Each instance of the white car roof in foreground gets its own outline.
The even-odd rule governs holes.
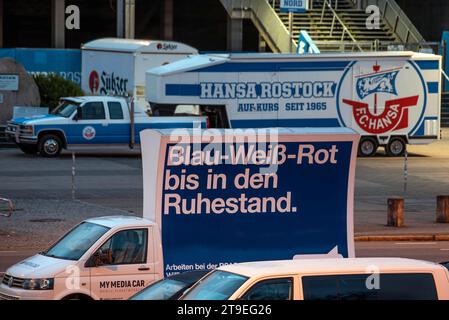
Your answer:
[[[149,220],[138,217],[130,216],[108,216],[102,217],[93,218],[85,220],[85,222],[93,223],[105,226],[110,228],[123,227],[145,227],[151,225],[155,225],[155,223]]]
[[[432,262],[399,258],[367,258],[335,259],[330,259],[291,260],[277,261],[254,262],[229,265],[221,267],[217,269],[242,275],[248,277],[272,276],[294,274],[322,274],[345,273],[372,273],[374,268],[380,272],[386,271],[397,272],[411,271],[412,272],[419,272],[437,270],[445,267]]]

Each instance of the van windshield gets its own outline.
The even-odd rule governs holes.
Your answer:
[[[59,241],[46,251],[41,253],[41,255],[67,260],[71,260],[75,261],[79,260],[90,247],[110,229],[107,227],[92,223],[87,222],[83,222],[69,232]]]
[[[193,287],[181,300],[226,300],[230,298],[235,291],[243,285],[249,278],[236,274],[217,270],[211,273],[205,278],[200,282]]]
[[[78,106],[78,104],[76,104],[70,101],[66,101],[64,100],[59,104],[57,108],[52,111],[53,116],[54,115],[61,116],[65,118],[69,118],[77,108]]]

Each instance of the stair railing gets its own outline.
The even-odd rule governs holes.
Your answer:
[[[293,50],[296,51],[297,44],[295,39],[291,39],[288,31],[277,12],[272,7],[272,1],[256,0],[220,0],[220,1],[230,17],[237,19],[251,19],[257,29],[273,52],[289,52],[290,42],[292,43]]]
[[[377,6],[380,10],[382,15],[382,19],[387,22],[387,23],[400,41],[404,43],[419,43],[425,41],[421,34],[408,17],[400,7],[394,0],[361,0],[363,8],[373,5]]]
[[[338,22],[341,26],[343,30],[342,29],[341,41],[344,41],[346,34],[350,38],[361,52],[363,52],[364,51],[355,38],[349,30],[346,25],[343,21],[339,16],[335,10],[331,5],[328,0],[324,0],[323,5],[321,17],[321,23],[323,22],[325,14],[327,8],[332,14],[332,21],[330,33],[330,36],[332,36],[334,32],[335,24]]]
[[[319,47],[322,52],[328,51],[329,52],[333,52],[325,49],[327,48],[325,47],[339,48],[334,51],[339,52],[357,52],[361,50],[357,47],[360,46],[363,50],[364,51],[369,52],[376,51],[375,48],[375,43],[373,42],[368,41],[360,42],[355,43],[351,41],[314,41],[315,44]]]

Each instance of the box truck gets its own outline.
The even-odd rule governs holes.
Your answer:
[[[160,112],[167,114],[179,104],[189,104],[200,108],[211,120],[211,124],[219,127],[242,128],[284,127],[348,127],[362,135],[359,151],[360,156],[373,156],[380,145],[386,148],[387,155],[398,156],[404,154],[407,144],[427,144],[440,138],[441,57],[436,55],[410,52],[373,52],[369,53],[339,53],[311,55],[255,54],[199,55],[168,65],[148,70],[146,74],[146,97],[155,113]]]
[[[88,42],[82,46],[82,76],[81,83],[82,89],[86,94],[124,96],[135,97],[135,103],[145,107],[145,71],[150,68],[168,64],[174,61],[182,59],[190,55],[194,55],[199,54],[197,50],[185,44],[171,41],[147,40],[124,39],[114,38],[103,38]]]
[[[279,259],[291,259],[298,255],[333,253],[334,256],[354,257],[353,220],[353,205],[356,152],[359,136],[349,129],[275,129],[255,132],[177,129],[173,130],[146,130],[141,133],[143,152],[144,208],[143,218],[131,217],[105,217],[89,219],[79,224],[48,249],[9,268],[0,283],[0,299],[126,299],[149,284],[168,275],[194,270],[211,270],[219,266],[240,262]]]

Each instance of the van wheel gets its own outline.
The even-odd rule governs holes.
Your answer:
[[[404,155],[406,150],[406,145],[405,140],[399,137],[395,137],[397,138],[392,138],[389,143],[386,147],[386,152],[388,156],[393,157],[399,157]]]
[[[377,151],[378,147],[378,143],[376,139],[371,137],[364,137],[366,138],[362,138],[359,144],[358,155],[361,157],[370,157],[374,155]]]
[[[62,150],[62,143],[61,139],[57,136],[56,135],[48,134],[49,135],[45,135],[39,140],[39,144],[38,149],[41,156],[49,158],[56,157],[59,155]]]
[[[37,145],[29,144],[18,144],[18,146],[22,152],[29,155],[33,155],[37,154],[38,150],[38,149]]]

